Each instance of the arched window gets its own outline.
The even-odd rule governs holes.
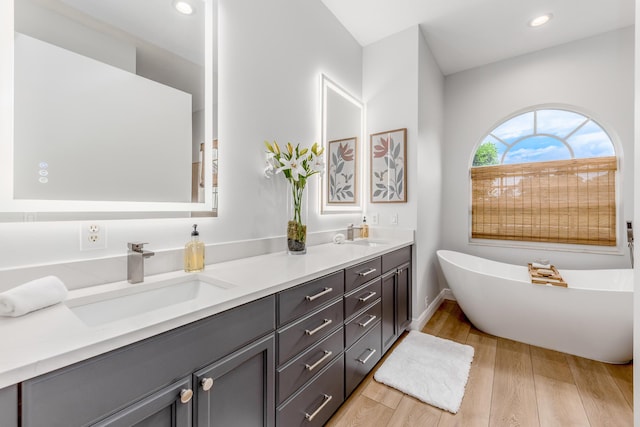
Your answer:
[[[579,113],[562,109],[536,109],[513,117],[500,124],[482,139],[474,154],[471,172],[472,196],[472,238],[547,242],[611,246],[616,246],[616,182],[617,160],[612,140],[602,127],[591,118]]]

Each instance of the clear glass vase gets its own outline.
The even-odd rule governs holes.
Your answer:
[[[288,210],[287,237],[287,247],[288,253],[293,255],[306,254],[307,224],[307,198],[304,186],[300,186],[299,183],[294,182],[289,185],[289,191],[287,201]]]

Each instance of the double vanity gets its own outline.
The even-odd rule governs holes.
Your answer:
[[[310,246],[305,256],[288,256],[284,251],[210,265],[200,274],[173,272],[148,277],[138,285],[121,282],[73,290],[66,302],[16,318],[0,319],[0,334],[3,338],[3,350],[0,356],[0,426],[22,427],[89,426],[208,426],[213,425],[264,426],[323,425],[411,323],[411,274],[412,232],[380,241],[363,240],[337,245],[332,243]]]

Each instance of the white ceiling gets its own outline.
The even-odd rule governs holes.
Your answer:
[[[634,24],[634,0],[321,0],[363,47],[415,25],[419,26],[442,72],[446,75],[527,53],[621,28]],[[549,11],[554,17],[547,25],[537,28],[528,27],[528,20]]]
[[[204,2],[200,0],[191,2],[195,5],[195,13],[190,16],[183,15],[177,12],[172,5],[172,0],[59,0],[64,3],[96,19],[156,46],[161,47],[196,64],[204,65]]]

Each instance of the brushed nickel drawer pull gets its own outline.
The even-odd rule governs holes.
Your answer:
[[[357,361],[363,364],[366,364],[371,357],[376,353],[376,350],[371,348],[368,349],[370,352],[365,359],[357,359]]]
[[[315,295],[311,296],[305,296],[305,299],[308,301],[313,301],[318,298],[329,293],[333,291],[333,289],[331,288],[325,287],[324,290]]]
[[[360,297],[358,300],[361,302],[365,302],[367,301],[376,295],[377,293],[373,291],[372,291],[365,297]]]
[[[305,417],[307,421],[311,422],[321,411],[332,399],[332,396],[325,394],[323,394],[324,400],[322,404],[311,414],[309,414],[305,412]]]
[[[310,336],[311,336],[318,332],[322,329],[331,324],[333,320],[329,319],[324,319],[322,324],[316,328],[312,330],[305,330],[305,333]]]
[[[357,274],[362,277],[366,276],[377,271],[377,269],[375,268],[371,268],[363,272],[358,272]]]
[[[369,320],[363,323],[362,322],[358,322],[358,325],[364,328],[371,324],[377,318],[378,317],[374,315],[369,315]]]
[[[307,364],[305,364],[305,368],[309,371],[313,370],[330,357],[333,355],[332,351],[324,351],[324,355],[317,361],[311,365]]]

